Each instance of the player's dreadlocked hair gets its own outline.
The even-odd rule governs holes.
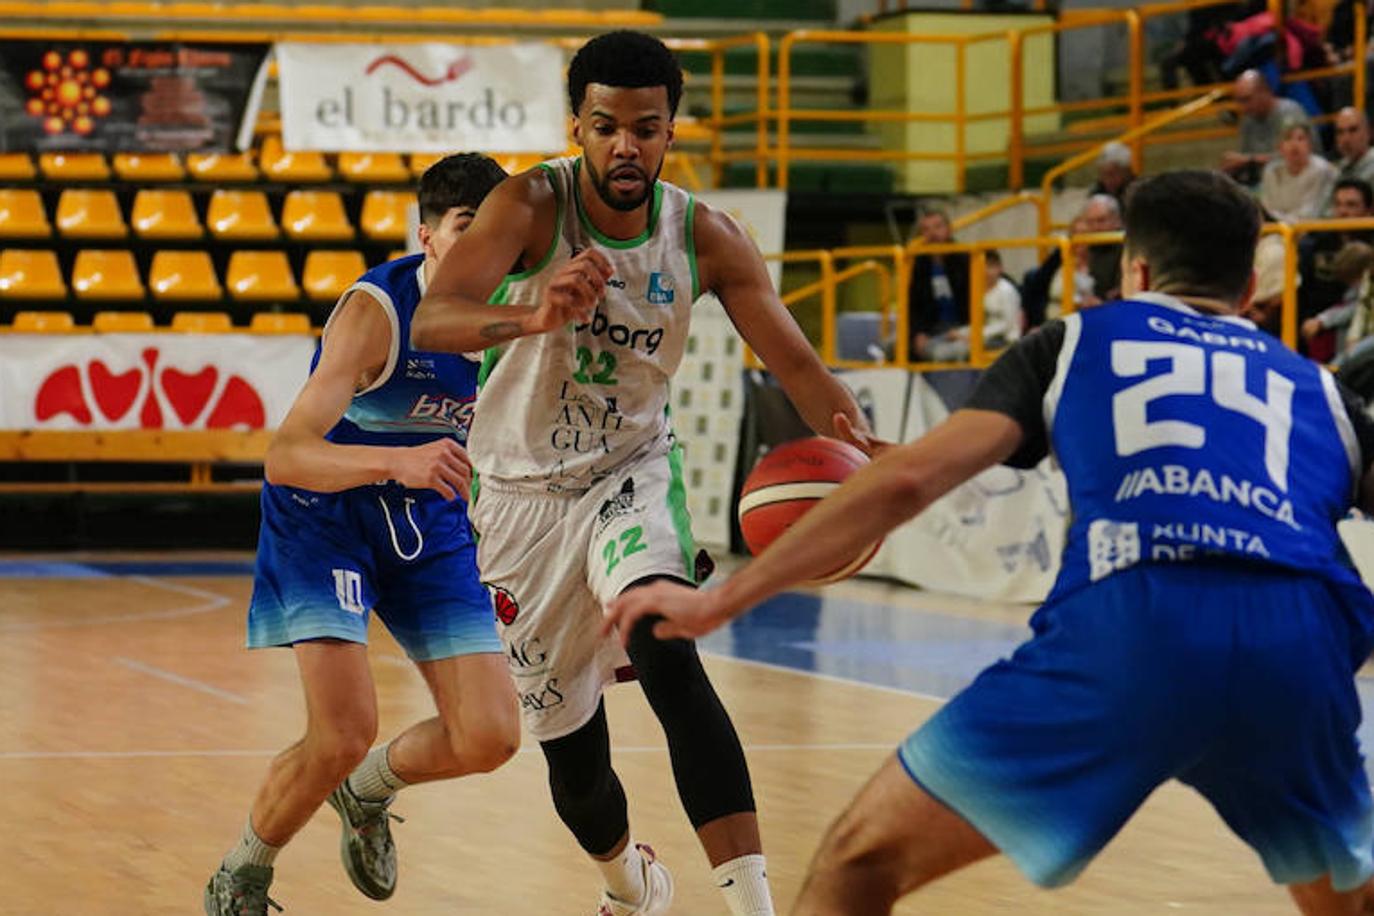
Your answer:
[[[433,228],[451,208],[458,207],[477,208],[488,193],[508,176],[503,168],[489,157],[475,153],[462,153],[445,157],[426,170],[419,183],[418,198],[421,220]]]
[[[658,38],[639,32],[621,30],[604,34],[590,40],[575,55],[569,67],[568,76],[569,99],[574,117],[580,111],[588,84],[595,83],[617,88],[639,88],[661,86],[667,88],[670,116],[675,116],[682,93],[683,79],[681,68],[672,52]]]

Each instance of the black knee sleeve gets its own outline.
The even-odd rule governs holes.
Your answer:
[[[694,829],[725,815],[755,811],[751,782],[740,741],[730,719],[706,675],[693,642],[685,640],[658,641],[651,632],[659,617],[641,620],[632,633],[627,649],[643,690],[665,732],[680,798]]]
[[[603,703],[591,719],[574,733],[540,744],[548,766],[550,788],[557,813],[585,851],[594,856],[602,856],[611,851],[628,830],[627,804],[623,788],[611,765],[608,729]]]

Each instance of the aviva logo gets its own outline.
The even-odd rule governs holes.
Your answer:
[[[675,295],[674,285],[671,275],[658,272],[652,272],[649,277],[647,296],[647,301],[652,304],[666,305],[674,303]]]

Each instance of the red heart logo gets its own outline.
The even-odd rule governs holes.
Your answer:
[[[81,425],[89,425],[92,421],[92,415],[84,399],[77,367],[72,364],[61,368],[48,376],[41,385],[35,403],[36,420],[43,421],[62,413],[71,414]]]
[[[101,412],[112,421],[117,421],[131,409],[141,387],[142,373],[137,367],[118,375],[113,374],[101,360],[93,360],[88,367],[88,375],[95,400]]]
[[[229,428],[240,426],[252,429],[258,429],[265,426],[265,412],[261,399],[255,390],[244,379],[232,375],[206,423],[207,428]]]
[[[173,368],[168,368],[161,373],[160,382],[162,391],[166,395],[183,426],[189,426],[200,414],[213,392],[218,376],[218,370],[213,366],[208,366],[194,374],[183,373]]]

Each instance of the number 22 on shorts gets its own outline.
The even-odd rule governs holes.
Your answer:
[[[642,526],[635,526],[624,531],[618,537],[612,537],[606,541],[602,551],[602,555],[606,562],[606,575],[609,575],[622,559],[647,549],[647,545],[643,541],[643,531]]]

